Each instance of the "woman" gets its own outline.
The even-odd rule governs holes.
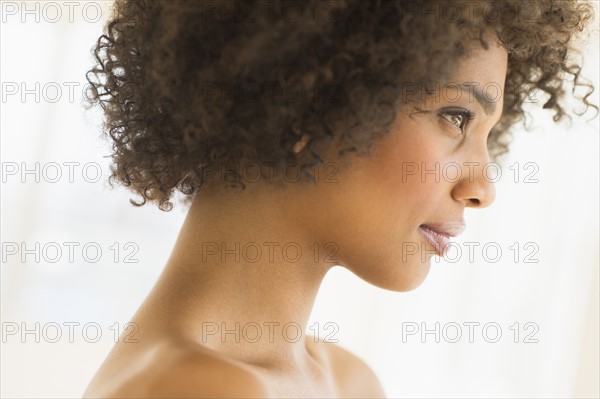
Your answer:
[[[449,239],[464,231],[464,208],[484,208],[494,201],[494,189],[485,166],[507,151],[511,126],[524,118],[523,104],[534,96],[560,120],[565,114],[561,103],[570,77],[574,85],[588,87],[583,104],[593,89],[579,83],[579,66],[570,62],[574,39],[593,16],[589,4],[575,1],[497,2],[364,1],[244,2],[117,0],[114,16],[94,50],[98,63],[89,73],[91,103],[99,103],[105,111],[106,132],[113,142],[113,181],[126,185],[140,197],[135,206],[151,201],[167,212],[177,191],[191,206],[166,268],[131,322],[137,327],[135,346],[122,341],[115,346],[83,396],[92,397],[385,397],[379,380],[362,360],[332,343],[318,342],[303,335],[319,285],[333,265],[345,267],[370,283],[388,290],[407,291],[418,287],[426,277],[433,254],[443,255]]]

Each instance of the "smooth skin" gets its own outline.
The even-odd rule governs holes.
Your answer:
[[[488,102],[447,89],[445,95],[425,105],[426,113],[400,113],[391,132],[377,143],[371,157],[354,158],[350,168],[341,168],[334,177],[335,182],[321,181],[316,185],[290,184],[284,189],[274,188],[268,184],[252,183],[241,193],[218,190],[201,192],[193,202],[167,265],[153,289],[131,321],[138,326],[137,343],[118,342],[84,393],[84,397],[386,397],[376,376],[363,361],[338,345],[322,342],[315,343],[310,336],[294,341],[295,329],[283,335],[282,328],[286,323],[297,323],[304,332],[320,285],[327,272],[335,265],[345,267],[369,283],[393,291],[407,291],[418,287],[427,276],[433,251],[418,228],[423,224],[463,221],[464,208],[482,208],[494,202],[494,186],[482,174],[483,165],[490,162],[487,146],[487,136],[502,114],[502,93]],[[478,82],[480,88],[489,83],[503,88],[507,70],[507,51],[492,38],[488,50],[478,47],[460,63],[452,82]],[[454,162],[463,168],[459,180],[402,174],[403,166],[410,162],[433,169],[435,164]],[[254,242],[261,246],[262,252],[255,262],[244,261],[249,257],[255,259],[256,252],[249,251],[238,259],[220,251],[208,256],[206,243],[225,243],[228,250]],[[262,328],[262,337],[255,343],[256,329],[247,328],[237,343],[234,334],[210,333],[215,325],[234,331],[236,321],[242,328],[257,323]],[[296,243],[303,251],[292,263],[281,250],[286,243]],[[417,255],[406,256],[403,249],[405,243],[420,243],[422,249]],[[457,112],[466,109],[476,114],[471,121]],[[276,243],[270,259],[267,243]],[[327,243],[336,243],[333,255]],[[315,259],[315,242],[320,249]],[[274,326],[270,339],[268,325]]]

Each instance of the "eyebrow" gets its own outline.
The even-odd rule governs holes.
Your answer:
[[[473,94],[478,103],[482,106],[486,115],[491,115],[495,112],[496,108],[496,102],[490,99],[485,95],[481,89],[474,85],[465,83],[460,86],[461,90],[466,91]]]

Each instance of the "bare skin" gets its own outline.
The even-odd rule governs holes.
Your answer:
[[[292,184],[281,190],[264,183],[252,183],[242,192],[213,191],[201,192],[193,202],[169,261],[155,286],[132,320],[139,326],[138,343],[118,343],[88,387],[84,397],[382,397],[386,394],[376,376],[364,362],[337,345],[312,341],[312,337],[297,337],[294,328],[284,335],[281,328],[287,323],[296,323],[304,333],[320,285],[327,272],[336,264],[347,268],[366,281],[385,289],[405,291],[419,287],[429,271],[432,250],[403,259],[403,243],[412,242],[428,245],[419,229],[421,224],[462,222],[464,209],[487,207],[494,199],[494,186],[482,176],[481,169],[489,160],[486,136],[502,114],[502,96],[495,98],[494,104],[483,104],[464,94],[457,102],[443,98],[428,105],[429,111],[412,117],[400,113],[392,132],[380,141],[369,158],[355,158],[350,168],[338,170],[335,183],[320,182],[316,185]],[[504,88],[507,62],[506,50],[493,44],[488,50],[478,49],[462,61],[453,82],[479,82],[480,87],[491,82]],[[465,167],[459,180],[451,181],[402,176],[402,166],[407,162],[432,164],[454,162]],[[289,242],[301,247],[302,255],[291,261],[281,249]],[[237,251],[240,257],[236,260],[235,244],[255,243],[262,249],[262,253]],[[447,108],[470,109],[477,116],[467,122]],[[234,334],[221,335],[223,324],[230,331],[239,323],[241,338],[237,343]],[[327,243],[336,243],[335,263],[327,259]],[[213,242],[232,251],[207,252],[207,245],[214,249]],[[255,324],[261,326],[262,338],[250,343],[256,336]],[[269,325],[273,326],[273,338],[269,339]],[[315,257],[315,244],[321,249]],[[218,334],[210,329],[219,326]]]

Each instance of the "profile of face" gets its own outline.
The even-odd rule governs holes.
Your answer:
[[[296,221],[301,224],[323,243],[334,242],[339,264],[368,282],[382,288],[397,291],[407,291],[418,287],[428,274],[432,257],[437,253],[436,243],[443,243],[447,237],[436,235],[432,230],[455,236],[464,230],[464,208],[482,208],[492,204],[496,193],[490,178],[484,172],[484,166],[490,162],[487,141],[488,134],[502,114],[503,92],[492,88],[504,88],[508,60],[507,50],[488,40],[489,47],[485,50],[480,44],[459,63],[450,84],[443,86],[440,94],[422,106],[417,113],[413,109],[399,112],[390,133],[378,141],[369,157],[353,157],[350,168],[343,168],[333,177],[335,183],[324,183],[302,190],[302,203],[310,203],[310,210]],[[477,91],[488,87],[488,93]]]

